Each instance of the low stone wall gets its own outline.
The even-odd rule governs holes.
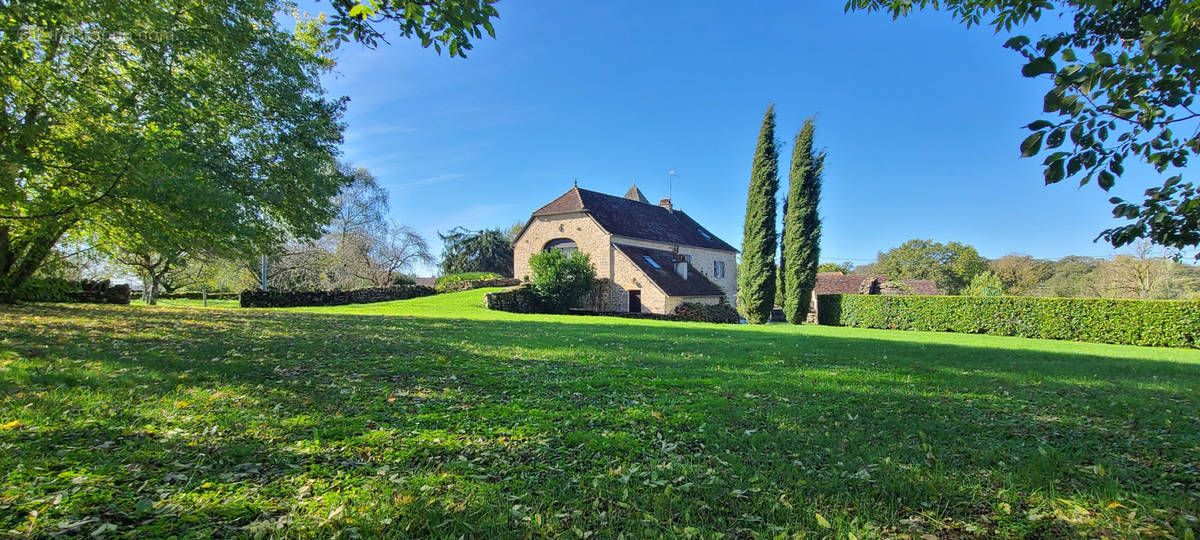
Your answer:
[[[71,302],[106,304],[117,304],[126,305],[130,304],[131,294],[130,286],[126,284],[112,285],[108,280],[98,281],[85,281],[77,282],[81,290],[67,292]]]
[[[433,295],[437,292],[431,287],[419,285],[400,285],[402,286],[368,288],[340,291],[309,291],[247,290],[240,294],[240,307],[285,307],[326,306],[373,303],[407,299]]]
[[[529,286],[523,286],[491,293],[485,295],[484,305],[488,309],[516,313],[540,313],[544,311],[541,299]]]

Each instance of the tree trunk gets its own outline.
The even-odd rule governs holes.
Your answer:
[[[49,255],[60,238],[76,221],[70,219],[43,225],[39,231],[23,239],[14,239],[9,225],[0,226],[0,303],[14,303],[18,292],[28,281]]]
[[[157,274],[152,274],[151,279],[151,285],[148,290],[146,303],[149,305],[157,305],[158,289],[160,285],[161,276]]]

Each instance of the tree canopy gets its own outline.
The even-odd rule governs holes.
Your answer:
[[[511,276],[513,271],[514,253],[512,243],[507,233],[498,228],[473,231],[461,227],[457,227],[444,234],[438,233],[444,243],[443,258],[440,267],[443,274],[453,274],[469,272],[490,272],[505,276]]]
[[[224,0],[142,4],[29,2],[8,6],[0,20],[0,145],[0,195],[0,291],[13,291],[25,282],[65,232],[76,231],[104,246],[137,241],[150,250],[173,249],[183,244],[199,250],[256,250],[288,236],[315,236],[331,214],[330,198],[346,180],[335,168],[344,100],[326,98],[319,76],[331,65],[314,21],[300,22],[296,34],[279,28],[275,18],[281,4],[262,0]]]
[[[1164,246],[1179,248],[1200,245],[1200,186],[1193,180],[1185,182],[1184,173],[1190,157],[1200,152],[1200,111],[1194,102],[1200,85],[1200,3],[1182,0],[848,0],[846,10],[885,11],[898,18],[922,8],[945,9],[967,25],[989,24],[997,31],[1010,31],[1057,9],[1071,16],[1072,29],[1036,38],[1016,35],[1005,44],[1027,58],[1021,74],[1028,78],[1046,77],[1050,83],[1042,111],[1049,116],[1027,124],[1031,132],[1020,145],[1021,156],[1043,156],[1044,178],[1047,185],[1073,179],[1082,185],[1093,182],[1108,191],[1126,171],[1126,160],[1140,160],[1150,166],[1163,178],[1162,185],[1147,189],[1141,202],[1112,197],[1113,215],[1129,222],[1106,230],[1098,235],[1118,247],[1144,237]]]
[[[988,270],[988,261],[981,256],[974,247],[957,242],[940,243],[922,239],[912,239],[895,248],[879,254],[877,262],[867,267],[859,267],[859,271],[883,274],[893,279],[921,279],[934,280],[942,292],[949,294],[959,294],[972,280],[975,276]]]
[[[372,46],[384,40],[385,23],[395,23],[397,34],[461,57],[484,32],[494,36],[495,0],[390,0],[362,3],[351,0],[331,0],[332,16],[307,17],[283,0],[175,0],[160,2],[35,0],[4,4],[0,21],[0,260],[0,301],[11,301],[67,233],[106,251],[170,257],[186,251],[224,254],[262,252],[293,239],[317,238],[334,211],[330,199],[348,179],[335,166],[345,99],[327,98],[319,77],[334,64],[329,53],[339,43],[353,40]],[[298,21],[293,32],[279,27],[285,12]],[[413,239],[412,235],[398,234],[394,246]]]

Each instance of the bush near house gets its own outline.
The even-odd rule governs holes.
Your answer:
[[[331,306],[351,304],[361,304],[409,299],[436,294],[436,289],[427,286],[417,285],[399,285],[401,286],[368,288],[347,290],[293,291],[271,290],[246,290],[240,294],[240,306],[244,308],[323,306]]]
[[[1200,301],[1166,301],[1077,298],[927,296],[821,295],[817,298],[820,324],[871,328],[968,333],[1133,345],[1200,348]]]
[[[530,287],[541,300],[542,306],[548,313],[566,313],[572,308],[578,307],[582,301],[597,285],[596,272],[590,261],[590,257],[585,253],[576,251],[568,256],[557,250],[538,252],[529,259],[531,272]]]

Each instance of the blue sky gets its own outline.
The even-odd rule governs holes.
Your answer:
[[[677,170],[673,202],[728,242],[739,246],[751,160],[764,109],[775,102],[783,171],[787,170],[791,141],[806,116],[816,115],[817,144],[829,153],[824,177],[822,261],[863,263],[910,238],[968,242],[989,258],[1017,251],[1048,259],[1073,254],[1106,256],[1113,250],[1092,238],[1114,223],[1107,200],[1112,194],[1136,198],[1155,178],[1131,170],[1110,194],[1093,185],[1043,185],[1038,161],[1017,157],[1024,125],[1037,117],[1047,82],[1021,78],[1019,55],[1000,46],[1006,38],[986,28],[967,29],[943,13],[929,12],[894,22],[886,14],[843,13],[841,1],[759,2],[570,2],[559,0],[506,0],[498,4],[497,38],[480,40],[468,59],[448,58],[399,38],[373,51],[350,44],[337,51],[339,67],[326,81],[331,94],[350,96],[344,159],[371,170],[391,193],[391,215],[397,222],[416,227],[440,253],[436,230],[509,226],[579,182],[580,187],[621,195],[635,179],[651,200],[667,196],[667,171]]]

